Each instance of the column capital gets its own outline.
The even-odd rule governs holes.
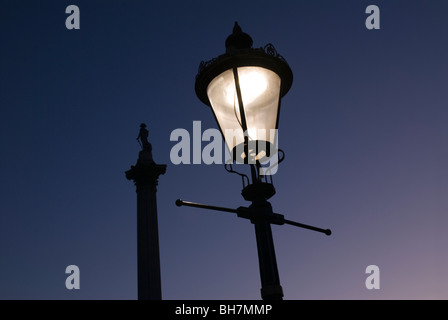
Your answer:
[[[154,161],[150,162],[141,161],[141,157],[139,157],[136,166],[132,165],[130,169],[125,172],[127,180],[133,180],[136,186],[143,185],[150,185],[157,186],[158,182],[158,179],[161,174],[165,174],[167,165],[163,164],[156,164]]]

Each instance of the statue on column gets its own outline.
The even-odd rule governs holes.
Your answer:
[[[149,131],[146,128],[146,124],[142,123],[141,122],[139,134],[137,138],[137,140],[141,146],[142,150],[139,155],[139,160],[141,160],[145,162],[154,162],[152,155],[152,146],[148,140]]]

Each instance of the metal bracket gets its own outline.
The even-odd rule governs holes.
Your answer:
[[[187,206],[212,210],[225,212],[236,213],[238,217],[248,219],[253,223],[259,219],[265,219],[269,222],[273,224],[280,225],[287,224],[302,228],[319,232],[326,234],[328,236],[332,234],[331,229],[324,229],[309,225],[304,224],[297,222],[285,219],[284,215],[276,213],[269,213],[262,215],[257,214],[255,209],[246,207],[240,207],[236,209],[215,206],[197,203],[176,199],[176,206]]]

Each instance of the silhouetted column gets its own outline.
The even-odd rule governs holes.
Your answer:
[[[157,191],[158,177],[166,172],[166,165],[158,165],[153,161],[150,149],[146,148],[139,152],[139,157],[136,165],[126,172],[126,176],[128,180],[133,180],[136,186],[137,198],[137,220],[138,284],[138,300],[161,300],[161,287],[160,264],[159,248],[158,227],[156,193]]]

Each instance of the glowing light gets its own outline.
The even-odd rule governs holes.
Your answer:
[[[259,71],[259,68],[255,67],[247,67],[243,68],[238,68],[238,76],[244,104],[249,104],[255,100],[261,95],[263,94],[267,87],[267,81],[263,73]],[[238,100],[234,81],[229,83],[225,90],[226,99],[229,104],[238,106]]]

